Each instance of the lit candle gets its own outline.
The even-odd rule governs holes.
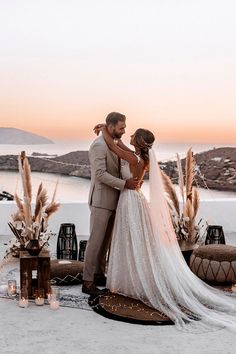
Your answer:
[[[22,297],[22,298],[19,299],[19,307],[26,308],[28,307],[28,299]]]
[[[35,304],[40,306],[44,305],[44,298],[38,297],[36,297],[35,300]]]
[[[23,286],[20,291],[19,296],[19,307],[26,308],[27,308],[29,303],[28,300],[28,291],[27,287]]]
[[[50,307],[52,310],[56,310],[59,309],[59,301],[57,300],[51,300],[50,303]]]
[[[37,289],[35,292],[35,304],[39,306],[45,305],[44,304],[44,289]]]
[[[16,288],[17,290],[16,284],[16,280],[8,280],[8,289],[7,291],[9,296],[15,296],[16,294]]]

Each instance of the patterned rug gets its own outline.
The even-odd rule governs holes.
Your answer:
[[[93,311],[105,317],[115,320],[145,325],[170,325],[174,323],[163,314],[145,305],[141,302],[130,298],[108,292],[102,296],[94,297],[83,294],[81,290],[82,288],[81,284],[77,285],[68,285],[58,286],[60,290],[60,306],[91,311]],[[0,298],[11,299],[13,298],[7,295],[7,286],[8,280],[13,279],[17,280],[17,289],[19,293],[20,278],[19,265],[19,259],[14,259],[6,261],[4,260],[0,262]],[[236,297],[236,286],[227,285],[225,286],[215,286],[218,288],[229,293],[234,297]],[[30,302],[34,303],[34,300],[30,300]],[[48,303],[46,299],[45,304]]]

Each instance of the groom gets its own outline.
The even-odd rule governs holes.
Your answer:
[[[96,285],[105,286],[106,282],[105,271],[107,251],[110,245],[112,232],[117,204],[120,192],[125,188],[136,189],[138,182],[132,178],[125,181],[120,178],[120,161],[116,155],[110,151],[102,135],[101,134],[92,144],[89,151],[89,156],[91,167],[91,182],[89,198],[90,213],[90,237],[87,243],[85,255],[85,261],[83,275],[83,281],[82,292],[88,294],[96,296],[105,293],[96,287]],[[125,115],[115,112],[111,112],[106,118],[107,129],[112,138],[116,139],[120,139],[125,132],[126,124],[126,119]]]

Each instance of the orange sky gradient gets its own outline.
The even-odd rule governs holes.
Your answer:
[[[235,1],[223,1],[167,0],[163,2],[151,0],[146,1],[122,0],[116,4],[107,0],[85,2],[78,0],[56,0],[36,2],[22,0],[19,4],[16,0],[1,4],[0,19],[0,127],[13,127],[25,130],[54,139],[73,140],[93,138],[92,128],[97,123],[102,121],[109,112],[118,111],[127,115],[127,135],[131,134],[137,127],[144,127],[153,131],[158,141],[165,142],[210,143],[236,144],[236,27],[235,23],[236,5]]]

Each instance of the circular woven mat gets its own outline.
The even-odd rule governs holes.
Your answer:
[[[141,324],[146,325],[169,325],[174,324],[168,317],[153,308],[149,307],[140,301],[127,297],[121,295],[108,292],[103,295],[98,297],[95,299],[90,299],[90,304],[94,311],[108,318],[126,322]]]

